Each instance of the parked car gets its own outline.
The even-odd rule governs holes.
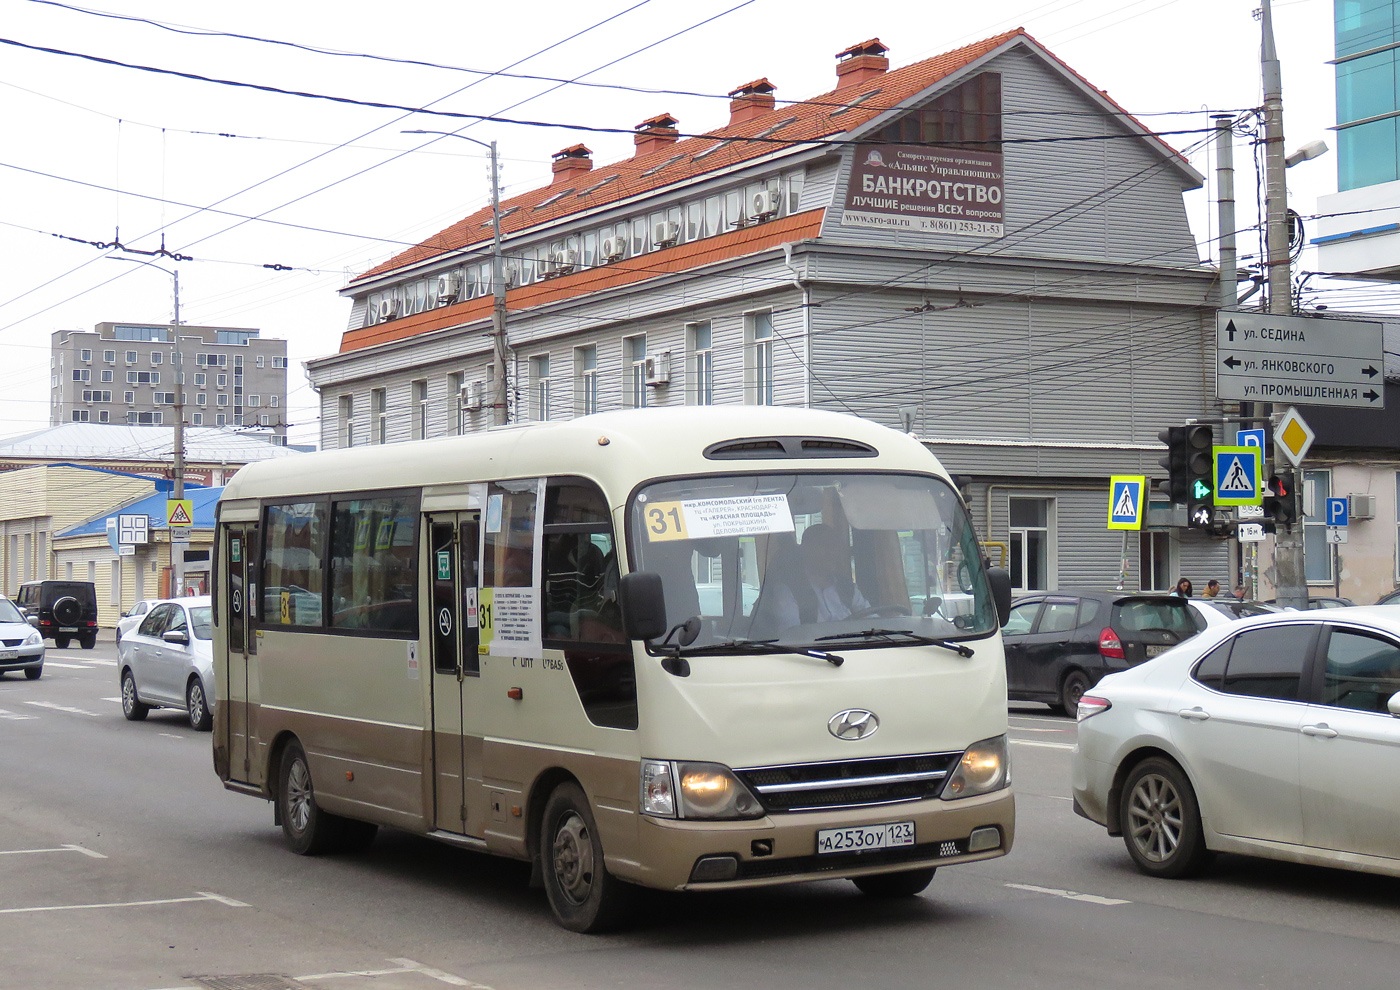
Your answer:
[[[122,637],[138,626],[153,605],[157,603],[162,599],[145,599],[137,601],[129,611],[123,613],[115,628],[115,634],[116,644],[120,644]]]
[[[37,619],[37,628],[43,638],[52,639],[59,649],[67,648],[73,639],[78,639],[83,649],[93,649],[96,643],[98,620],[95,585],[91,582],[63,580],[30,581],[21,585],[15,603],[25,615],[26,620]]]
[[[1236,619],[1265,614],[1272,614],[1283,610],[1278,606],[1254,601],[1240,600],[1233,597],[1218,598],[1192,598],[1186,600],[1193,611],[1198,630],[1203,630],[1212,625],[1226,624]]]
[[[1064,712],[1074,713],[1080,696],[1107,674],[1141,663],[1199,632],[1186,600],[1172,595],[1153,592],[1056,591],[1024,597],[1013,604],[1009,621],[1003,629],[1010,700],[1043,701]]]
[[[123,714],[130,721],[144,720],[151,708],[164,707],[185,710],[192,728],[207,732],[212,726],[215,697],[211,633],[212,613],[210,596],[157,601],[135,629],[124,636],[119,646],[119,673]]]
[[[1230,852],[1400,876],[1400,667],[1400,617],[1394,609],[1369,607],[1325,611],[1290,611],[1216,626],[1143,666],[1108,677],[1080,700],[1077,747],[1071,758],[1074,810],[1123,840],[1138,870],[1157,877],[1182,877],[1201,871],[1214,852]]]
[[[1324,597],[1310,597],[1304,607],[1307,610],[1326,609],[1348,607],[1352,607],[1356,604],[1348,598],[1322,596]],[[1266,602],[1266,604],[1275,605],[1279,604],[1275,598]]]
[[[45,650],[43,638],[38,630],[28,623],[23,613],[9,599],[0,597],[0,676],[7,672],[23,670],[27,679],[38,680],[42,675]]]
[[[1377,605],[1400,604],[1400,589],[1397,589],[1380,597],[1375,603]]]

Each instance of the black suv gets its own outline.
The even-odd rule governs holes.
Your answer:
[[[98,615],[95,586],[92,582],[57,580],[46,580],[23,583],[14,601],[28,620],[37,619],[37,628],[43,637],[53,640],[56,648],[67,648],[71,640],[78,639],[83,649],[93,649],[96,643],[98,624]]]
[[[1009,699],[1042,701],[1073,716],[1081,694],[1107,674],[1142,662],[1197,634],[1193,613],[1184,598],[1154,592],[1059,591],[1028,594],[1013,605],[1010,619],[1002,631],[1006,658]]]

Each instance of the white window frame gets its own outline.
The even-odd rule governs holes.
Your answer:
[[[597,364],[598,350],[597,345],[582,345],[574,348],[575,410],[576,416],[588,415],[599,411],[598,390],[598,368]]]
[[[646,383],[646,368],[647,341],[645,333],[622,337],[624,367],[631,369],[624,390],[624,404],[626,408],[646,408],[648,404],[648,389]]]
[[[1020,584],[1013,583],[1013,592],[1017,594],[1057,590],[1057,499],[1040,492],[1025,492],[1009,491],[1007,495],[1006,511],[1009,557],[1014,556],[1019,541],[1022,556],[1020,569],[1022,578]],[[1032,532],[1045,533],[1045,587],[1028,587],[1025,578],[1027,572],[1025,551],[1029,542],[1027,538]],[[1012,502],[1021,499],[1046,502],[1046,524],[1042,526],[1012,526],[1011,521]],[[1008,558],[1008,570],[1014,575],[1016,569],[1014,560]]]
[[[388,431],[387,426],[388,415],[387,406],[387,389],[383,388],[371,389],[370,395],[371,407],[371,442],[375,444],[383,444],[387,442]]]
[[[1335,581],[1335,547],[1326,541],[1326,499],[1330,496],[1332,485],[1332,473],[1330,469],[1310,469],[1301,472],[1303,491],[1301,522],[1301,532],[1304,555],[1304,577],[1306,586],[1332,586]],[[1326,565],[1326,577],[1309,576],[1310,562],[1307,551],[1310,534],[1315,546],[1320,546],[1326,550],[1322,555]],[[1317,553],[1316,549],[1311,560],[1312,567],[1316,574],[1318,568]],[[1310,500],[1314,512],[1310,515],[1305,511]],[[1307,498],[1310,490],[1313,498]]]
[[[550,397],[551,385],[549,352],[529,356],[528,361],[529,389],[529,417],[532,421],[541,422],[549,421],[550,415]]]
[[[413,410],[412,425],[412,439],[426,439],[429,435],[428,381],[425,379],[411,381],[412,405]],[[273,395],[270,399],[270,406],[277,407],[277,396]]]
[[[705,406],[714,404],[713,384],[713,321],[699,321],[686,324],[687,374],[686,404]]]
[[[777,337],[771,310],[758,310],[744,313],[746,405],[775,405],[774,358],[774,342]]]

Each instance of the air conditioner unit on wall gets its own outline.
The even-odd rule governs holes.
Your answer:
[[[610,237],[603,239],[600,245],[601,258],[605,264],[621,260],[625,254],[625,245],[623,241],[617,238]]]
[[[653,355],[647,355],[644,360],[644,376],[645,384],[649,386],[669,385],[670,377],[671,351],[667,350]]]
[[[652,239],[653,247],[659,249],[673,245],[679,240],[679,224],[667,221],[653,225]]]
[[[1372,494],[1348,494],[1349,520],[1367,520],[1374,519],[1376,514],[1376,496]]]
[[[472,411],[477,411],[483,408],[485,392],[485,382],[475,381],[463,385],[461,391],[463,408]]]
[[[398,299],[385,299],[379,303],[377,315],[379,322],[384,322],[395,318],[399,315],[400,305]]]
[[[752,220],[763,220],[768,219],[776,215],[779,209],[779,194],[772,190],[766,189],[757,192],[753,195],[749,213]]]
[[[447,305],[457,300],[461,296],[462,280],[460,273],[454,272],[439,276],[437,282],[437,305]]]

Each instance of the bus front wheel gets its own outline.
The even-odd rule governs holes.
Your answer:
[[[308,763],[303,747],[295,738],[284,748],[280,766],[278,795],[279,815],[286,842],[293,851],[300,855],[316,855],[330,850],[335,843],[337,819],[321,810],[317,804]]]
[[[540,851],[543,879],[549,903],[558,922],[563,928],[582,933],[602,932],[617,926],[627,915],[633,892],[626,884],[609,874],[605,866],[602,846],[588,800],[580,787],[571,781],[555,787],[544,808]]]

